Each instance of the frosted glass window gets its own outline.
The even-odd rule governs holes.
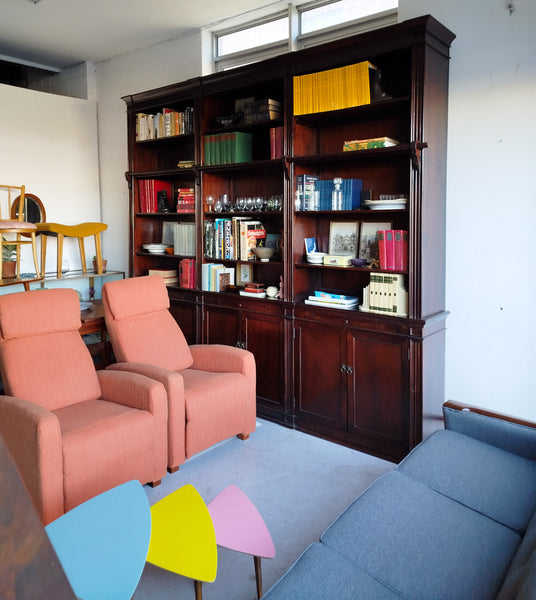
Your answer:
[[[221,57],[230,54],[243,51],[288,39],[289,35],[289,17],[284,17],[227,34],[221,35],[217,37],[217,55]]]
[[[398,8],[398,0],[339,0],[332,3],[309,9],[300,12],[300,34],[306,34],[325,28],[334,26],[373,15],[384,11]]]

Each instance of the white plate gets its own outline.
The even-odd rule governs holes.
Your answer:
[[[384,210],[401,209],[405,209],[407,201],[404,199],[394,199],[390,200],[365,201],[365,205],[371,210]]]
[[[146,244],[142,246],[144,249],[151,250],[165,251],[165,248],[168,246],[164,244]]]

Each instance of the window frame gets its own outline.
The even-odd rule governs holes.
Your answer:
[[[301,13],[315,8],[333,3],[338,0],[324,0],[309,2],[296,1],[288,4],[287,10],[281,10],[247,22],[224,28],[212,30],[212,60],[213,72],[223,71],[280,55],[292,50],[298,50],[394,24],[398,23],[398,8],[388,10],[350,21],[320,29],[301,35]],[[249,49],[218,56],[218,38],[235,32],[244,30],[285,17],[289,19],[289,34],[287,39],[269,43]]]

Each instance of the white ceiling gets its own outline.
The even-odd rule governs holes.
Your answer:
[[[96,63],[118,55],[176,38],[202,27],[212,26],[243,13],[251,13],[252,18],[257,16],[257,10],[275,10],[287,4],[278,0],[0,0],[0,58],[7,56],[29,62],[56,68],[65,68],[87,60]]]

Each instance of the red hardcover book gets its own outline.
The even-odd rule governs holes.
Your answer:
[[[395,270],[395,251],[394,230],[385,230],[385,266],[383,267],[387,270]]]
[[[395,248],[394,269],[399,270],[407,270],[408,266],[408,231],[404,230],[394,230],[394,242]]]
[[[182,259],[179,264],[179,283],[180,287],[188,288],[188,259]]]
[[[378,243],[379,255],[380,269],[386,269],[386,253],[385,240],[385,236],[386,230],[378,230]]]
[[[195,259],[187,259],[189,262],[189,273],[188,284],[188,288],[193,289],[195,289],[196,282],[195,279]]]

